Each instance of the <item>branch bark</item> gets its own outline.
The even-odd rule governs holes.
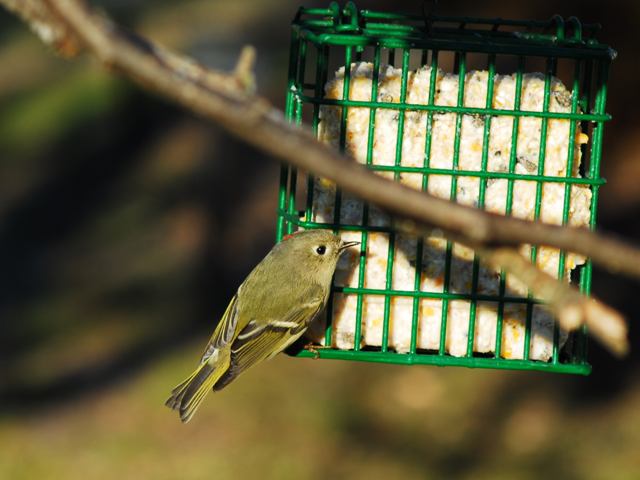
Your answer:
[[[133,33],[125,31],[91,10],[80,0],[27,0],[39,12],[46,12],[46,20],[79,45],[83,46],[103,63],[119,71],[144,86],[219,124],[247,142],[301,169],[333,181],[343,189],[377,206],[403,221],[397,222],[401,230],[419,230],[422,234],[428,229],[439,229],[449,238],[472,247],[490,263],[510,272],[530,287],[535,294],[548,301],[564,327],[574,328],[585,320],[591,327],[591,331],[616,353],[626,352],[626,327],[616,312],[581,295],[576,289],[541,272],[510,248],[523,244],[545,245],[582,254],[612,271],[640,277],[640,250],[614,237],[579,229],[551,225],[492,214],[432,196],[378,176],[362,166],[317,141],[310,131],[290,124],[279,111],[254,93],[255,81],[251,72],[254,51],[245,49],[234,72],[227,74],[208,69],[188,58],[154,45]],[[16,0],[0,0],[0,4],[4,4],[31,23],[42,21],[42,17],[33,16]],[[41,35],[44,41],[61,51],[60,43]]]
[[[242,75],[221,73],[201,66],[192,60],[163,49],[132,33],[124,31],[88,9],[84,3],[76,0],[43,0],[69,27],[98,59],[149,88],[218,123],[247,142],[300,168],[333,181],[342,188],[397,216],[440,229],[451,238],[471,246],[517,246],[525,243],[555,247],[587,256],[594,262],[614,272],[640,277],[640,250],[610,235],[598,234],[582,229],[545,224],[490,213],[435,197],[381,177],[316,140],[309,130],[290,124],[279,110],[275,109],[264,99],[250,92]]]
[[[23,19],[43,42],[54,47],[57,52],[63,56],[68,57],[76,55],[80,50],[80,41],[65,22],[57,18],[46,3],[40,0],[2,0],[1,3],[8,9]]]
[[[480,248],[477,252],[484,261],[494,267],[500,268],[513,275],[530,288],[538,298],[546,302],[548,307],[555,315],[560,326],[569,331],[574,330],[584,323],[588,326],[591,334],[597,338],[611,351],[620,357],[628,352],[627,331],[627,326],[623,318],[618,312],[595,299],[584,296],[575,288],[566,283],[559,281],[536,267],[516,251],[510,248],[500,248],[492,249]]]

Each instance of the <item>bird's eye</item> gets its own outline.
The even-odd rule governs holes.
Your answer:
[[[316,248],[316,253],[320,255],[324,255],[326,251],[326,246],[322,245],[321,245]]]

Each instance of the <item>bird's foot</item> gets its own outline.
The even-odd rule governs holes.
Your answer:
[[[320,351],[322,350],[331,348],[330,346],[318,345],[311,342],[308,342],[303,348],[308,351],[312,353],[314,357],[314,359],[318,359],[320,356]]]

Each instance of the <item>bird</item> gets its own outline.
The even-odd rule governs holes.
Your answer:
[[[299,231],[284,237],[257,265],[244,280],[231,300],[216,327],[206,347],[196,370],[187,378],[173,389],[165,405],[178,412],[182,422],[186,423],[191,419],[209,391],[220,391],[248,368],[274,356],[284,350],[302,336],[312,322],[326,306],[331,288],[332,278],[342,252],[360,242],[344,241],[330,230],[318,229]]]

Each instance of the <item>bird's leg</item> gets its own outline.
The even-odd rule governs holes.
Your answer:
[[[332,346],[320,345],[315,344],[311,341],[306,344],[305,344],[303,348],[308,351],[310,352],[314,355],[314,359],[318,359],[320,355],[320,350],[332,348],[330,347]]]

